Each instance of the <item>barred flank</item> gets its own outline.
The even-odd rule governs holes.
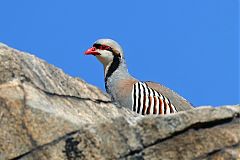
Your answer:
[[[176,107],[171,103],[169,99],[161,94],[155,90],[147,86],[147,84],[142,82],[138,82],[133,85],[132,94],[132,109],[133,111],[143,115],[150,114],[165,114],[176,113],[177,111]]]

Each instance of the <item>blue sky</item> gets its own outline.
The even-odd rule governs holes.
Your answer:
[[[95,0],[84,1],[76,0],[67,1],[61,0],[43,0],[39,1],[25,0],[18,1],[4,0],[1,3],[1,8],[0,41],[10,46],[33,54],[62,69],[67,73],[75,77],[79,77],[90,83],[95,85],[104,90],[103,71],[102,65],[92,56],[84,56],[83,53],[96,39],[105,37],[114,39],[120,43],[125,51],[125,55],[130,73],[141,80],[149,80],[161,83],[177,92],[187,99],[193,104],[197,106],[204,105],[211,105],[216,106],[228,104],[236,104],[240,102],[239,91],[239,21],[238,12],[239,8],[238,0],[148,0],[124,0],[120,1],[104,0],[99,1]]]

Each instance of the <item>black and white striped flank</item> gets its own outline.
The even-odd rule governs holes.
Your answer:
[[[177,110],[173,104],[171,104],[170,100],[166,97],[161,94],[155,90],[147,86],[147,84],[143,82],[138,82],[133,85],[132,94],[132,109],[133,111],[143,115],[150,114],[166,114],[175,113],[178,111]]]

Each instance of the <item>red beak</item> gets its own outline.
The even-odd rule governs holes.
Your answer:
[[[95,47],[93,47],[89,48],[86,52],[85,50],[85,55],[91,55],[89,54],[94,55],[99,55],[101,54],[97,52]]]

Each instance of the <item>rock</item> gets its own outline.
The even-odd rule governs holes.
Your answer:
[[[123,116],[130,119],[129,121],[135,117],[136,115],[125,109],[121,109],[112,104],[107,96],[97,88],[79,79],[73,78],[65,74],[60,70],[53,66],[31,55],[15,50],[3,45],[0,45],[0,126],[1,130],[0,135],[0,160],[2,156],[8,159],[13,158],[25,153],[32,149],[50,142],[60,137],[79,129],[82,126],[86,124],[92,124],[107,121],[111,121],[115,117]]]
[[[39,159],[43,160],[80,159],[189,159],[240,159],[240,106],[225,106],[217,108],[209,107],[200,107],[196,109],[165,116],[144,116],[137,115],[126,109],[114,105],[110,100],[107,95],[97,88],[77,78],[70,77],[57,68],[29,54],[18,51],[0,43],[0,156],[0,160],[5,159],[11,159],[32,160]]]

